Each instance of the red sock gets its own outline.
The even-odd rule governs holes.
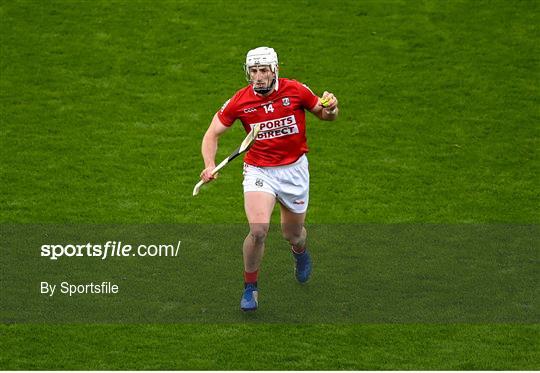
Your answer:
[[[244,282],[247,283],[255,283],[257,282],[258,274],[258,270],[257,270],[253,272],[248,272],[244,271]]]

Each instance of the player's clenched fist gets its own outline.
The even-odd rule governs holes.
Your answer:
[[[218,173],[212,175],[212,172],[215,167],[215,165],[213,165],[206,168],[201,172],[200,177],[205,183],[207,183],[217,178],[218,177]]]
[[[324,91],[324,92],[320,100],[321,105],[329,112],[333,112],[336,107],[337,107],[338,103],[338,101],[334,94],[330,92]]]

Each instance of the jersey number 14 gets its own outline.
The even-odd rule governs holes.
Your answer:
[[[274,108],[273,108],[272,104],[267,104],[269,105],[265,105],[263,106],[266,113],[273,112],[274,112]]]

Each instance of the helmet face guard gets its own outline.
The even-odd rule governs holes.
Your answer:
[[[248,52],[246,56],[246,61],[244,65],[244,69],[247,81],[252,85],[255,92],[263,95],[272,91],[272,89],[278,90],[278,74],[279,70],[278,63],[278,57],[273,48],[265,47],[259,47]],[[251,78],[249,69],[255,66],[269,66],[270,69],[274,76],[273,79],[267,87],[256,87]]]

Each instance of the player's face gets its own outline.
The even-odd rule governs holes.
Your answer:
[[[261,65],[249,67],[250,80],[253,85],[255,89],[264,89],[270,87],[274,78],[274,74],[271,69],[269,65]]]

